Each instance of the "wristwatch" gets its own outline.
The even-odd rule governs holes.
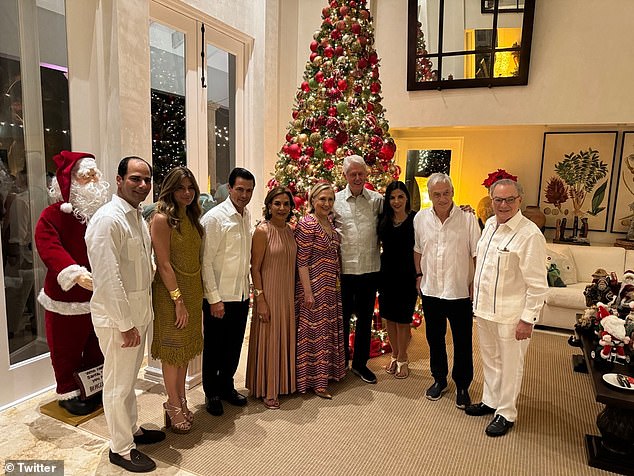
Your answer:
[[[263,290],[254,288],[253,293],[254,297],[257,297],[263,294]]]

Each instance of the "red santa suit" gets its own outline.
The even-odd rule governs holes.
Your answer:
[[[46,208],[41,215],[35,229],[35,243],[39,254],[47,269],[43,290],[39,293],[38,300],[45,309],[46,334],[57,384],[58,400],[66,400],[79,396],[79,387],[73,376],[74,372],[85,370],[100,365],[104,360],[91,322],[90,303],[92,292],[74,283],[77,277],[89,273],[90,267],[84,239],[86,224],[81,222],[72,212],[72,206],[68,203],[58,202]],[[56,176],[65,202],[69,201],[72,167],[83,157],[95,157],[90,154],[64,151],[54,158],[58,168]]]

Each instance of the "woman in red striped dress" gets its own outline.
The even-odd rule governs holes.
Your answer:
[[[332,398],[328,388],[329,380],[339,380],[345,376],[345,363],[343,325],[339,279],[339,249],[340,239],[329,216],[333,208],[335,196],[332,186],[326,182],[318,182],[311,190],[309,196],[309,214],[300,220],[295,231],[297,246],[297,262],[299,277],[296,287],[297,343],[296,373],[297,377],[297,391],[304,393],[311,388],[321,398]]]

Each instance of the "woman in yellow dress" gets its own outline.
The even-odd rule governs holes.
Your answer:
[[[203,231],[199,221],[201,213],[199,202],[200,191],[192,172],[185,167],[176,167],[169,172],[163,181],[155,212],[152,217],[150,230],[157,268],[152,288],[153,292],[154,326],[151,353],[153,357],[161,360],[164,383],[168,399],[163,405],[165,413],[165,426],[177,433],[187,433],[193,424],[193,413],[188,410],[185,394],[185,382],[188,364],[191,359],[202,352],[203,345],[202,330],[202,286],[200,253]]]

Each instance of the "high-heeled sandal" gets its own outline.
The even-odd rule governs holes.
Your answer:
[[[397,364],[397,359],[393,357],[390,358],[390,362],[388,365],[384,366],[385,371],[389,374],[393,374],[396,372]]]
[[[395,378],[400,379],[404,379],[408,377],[409,375],[408,361],[402,362],[398,362],[397,360],[397,369],[395,374]]]
[[[175,433],[183,434],[187,433],[191,430],[192,424],[186,418],[181,407],[169,404],[169,402],[165,402],[163,405],[164,411],[164,421],[166,429],[171,429]]]
[[[187,405],[187,401],[185,397],[180,397],[182,411],[187,421],[188,421],[193,424],[194,416],[193,412],[188,409]]]

